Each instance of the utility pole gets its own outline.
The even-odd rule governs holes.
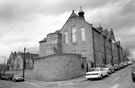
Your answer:
[[[25,54],[26,48],[24,46],[24,53],[23,64],[23,79],[25,76],[25,64],[26,66],[25,61]]]

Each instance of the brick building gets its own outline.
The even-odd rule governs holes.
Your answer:
[[[25,77],[38,80],[49,81],[65,80],[85,75],[86,71],[93,67],[106,65],[109,64],[117,64],[123,62],[123,49],[121,46],[120,41],[116,41],[113,30],[111,29],[112,30],[103,29],[101,26],[97,27],[93,27],[93,25],[89,23],[85,20],[84,12],[81,8],[78,13],[77,15],[73,10],[71,14],[61,29],[56,31],[53,33],[49,33],[44,39],[39,42],[39,56],[35,54],[26,53],[26,66]],[[17,53],[11,53],[9,57],[8,63],[9,69],[13,71],[16,74],[20,74],[24,73],[22,72],[24,53],[19,52]]]
[[[70,16],[67,20],[66,22],[61,29],[53,33],[48,34],[44,39],[39,42],[40,44],[39,56],[41,57],[50,55],[55,54],[69,53],[80,54],[82,58],[81,60],[82,64],[82,68],[88,71],[88,69],[92,67],[105,65],[108,64],[114,64],[122,62],[123,57],[122,56],[122,48],[119,41],[117,42],[115,39],[115,38],[112,28],[109,32],[107,29],[103,29],[101,26],[96,28],[91,25],[93,24],[88,23],[85,19],[84,12],[81,8],[77,15],[73,10]]]

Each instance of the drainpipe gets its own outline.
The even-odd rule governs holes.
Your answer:
[[[96,60],[95,55],[95,51],[94,38],[94,31],[92,27],[92,38],[93,42],[92,40],[93,44],[93,51],[94,63],[94,67],[96,67]]]
[[[105,37],[103,37],[104,39],[104,65],[106,65],[106,51],[105,42],[105,40],[106,42]]]
[[[111,63],[113,66],[113,53],[112,44],[112,40],[111,43],[111,54],[112,60],[111,58]]]

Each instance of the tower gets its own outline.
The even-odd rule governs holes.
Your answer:
[[[84,10],[83,12],[82,7],[80,7],[80,9],[78,13],[79,17],[83,19],[84,19]]]

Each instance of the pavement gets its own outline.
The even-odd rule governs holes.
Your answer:
[[[58,86],[68,86],[82,83],[83,82],[87,81],[85,77],[86,76],[82,76],[82,77],[77,78],[64,81],[48,82],[35,80],[31,80],[27,79],[24,83],[33,85],[34,86],[40,87],[45,86],[51,87],[55,86],[53,87]]]
[[[64,81],[50,82],[39,81],[35,80],[31,80],[27,79],[26,81],[22,82],[16,82],[4,80],[0,80],[0,88],[135,88],[135,82],[132,81],[131,74],[131,70],[132,66],[132,65],[125,68],[115,72],[115,73],[112,74],[107,77],[106,76],[103,80],[97,79],[91,80],[87,80],[86,81],[85,76],[69,80]]]
[[[129,66],[125,68],[112,74],[108,77],[106,77],[102,80],[86,80],[85,76],[84,76],[77,78],[69,80],[63,81],[52,82],[48,82],[33,80],[27,80],[23,83],[31,85],[37,88],[135,88],[135,84],[132,82],[131,77],[131,66]]]

